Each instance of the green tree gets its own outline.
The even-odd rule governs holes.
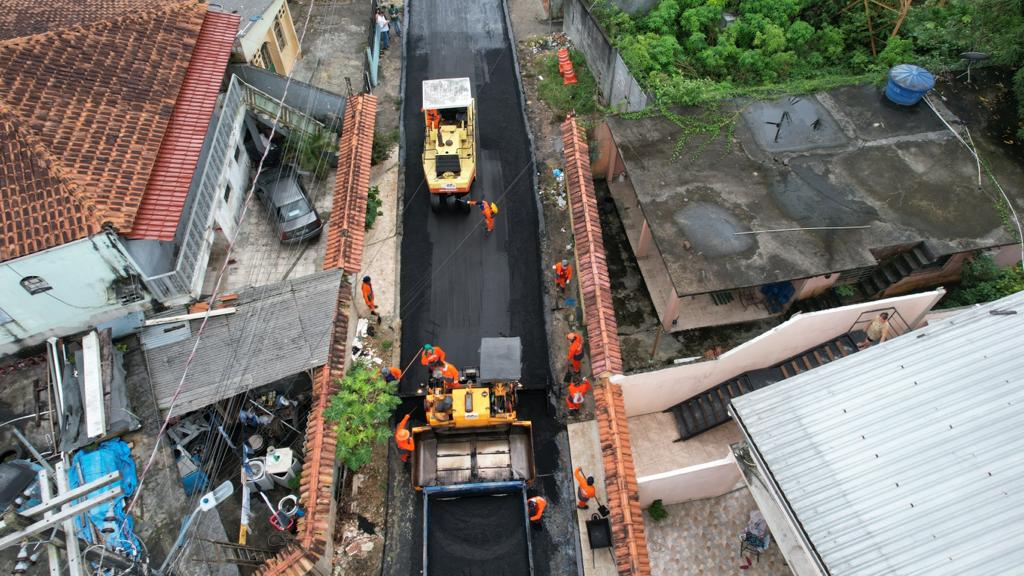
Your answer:
[[[667,33],[674,34],[677,26],[677,19],[680,13],[680,7],[677,0],[662,0],[641,20],[640,27],[645,30],[660,34]]]
[[[657,71],[668,71],[673,69],[681,52],[681,48],[674,36],[645,33],[624,38],[620,44],[622,58],[630,69],[646,74]]]
[[[974,258],[965,264],[962,271],[960,284],[944,297],[940,307],[946,308],[964,306],[992,301],[1017,292],[1024,290],[1024,275],[1019,264],[1009,268],[1002,268],[996,265],[990,256],[984,255]]]
[[[336,456],[351,470],[356,471],[371,460],[373,446],[389,441],[391,433],[388,423],[391,414],[400,402],[395,383],[386,383],[375,369],[363,362],[357,361],[351,367],[339,384],[339,391],[332,396],[324,416],[327,421],[333,423],[337,435]]]

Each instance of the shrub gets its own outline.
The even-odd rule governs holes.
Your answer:
[[[369,188],[367,196],[367,203],[365,221],[365,229],[368,230],[372,228],[377,218],[381,213],[379,209],[382,205],[382,202],[380,198],[378,186],[374,185]]]
[[[375,132],[371,152],[371,165],[377,165],[386,160],[390,157],[392,147],[398,142],[399,136],[398,130],[393,130],[387,133]]]
[[[668,517],[668,512],[665,508],[661,499],[659,499],[652,502],[652,503],[647,509],[647,511],[652,520],[659,522]]]
[[[285,162],[296,165],[300,170],[313,174],[315,178],[322,179],[327,175],[331,166],[331,156],[336,153],[335,142],[331,133],[327,131],[319,131],[312,133],[308,133],[293,129],[286,140],[285,151]]]
[[[340,383],[340,390],[332,396],[324,416],[327,421],[333,423],[337,435],[336,456],[351,470],[356,471],[371,460],[374,445],[386,442],[392,433],[387,423],[390,415],[400,402],[396,383],[386,383],[375,369],[363,362],[355,362]]]
[[[963,306],[993,301],[1008,295],[1024,290],[1024,275],[1019,264],[1009,268],[1002,268],[996,265],[992,258],[986,255],[981,255],[964,264],[960,284],[944,297],[940,305],[941,308],[947,308]]]

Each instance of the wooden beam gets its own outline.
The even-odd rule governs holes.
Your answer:
[[[143,326],[152,326],[178,322],[191,320],[200,319],[206,316],[213,317],[236,313],[237,308],[233,307],[218,309],[169,317],[155,318],[144,321]]]

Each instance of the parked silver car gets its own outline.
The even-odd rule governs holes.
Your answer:
[[[264,170],[257,178],[257,195],[270,214],[276,225],[278,236],[281,242],[300,242],[318,237],[322,230],[323,224],[312,203],[294,168],[287,165]]]

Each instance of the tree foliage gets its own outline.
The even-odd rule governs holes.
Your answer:
[[[965,264],[962,271],[960,284],[944,297],[941,303],[941,307],[946,308],[965,306],[992,301],[1017,292],[1024,290],[1024,275],[1019,264],[1009,268],[1001,268],[988,256],[978,256]]]
[[[388,420],[399,402],[396,383],[386,383],[377,371],[364,362],[355,362],[340,383],[340,390],[332,396],[324,416],[327,421],[333,423],[337,435],[336,456],[351,470],[355,471],[370,461],[374,445],[388,441],[391,435]]]
[[[635,76],[647,89],[680,99],[661,102],[688,104],[695,92],[702,91],[710,95],[746,93],[745,88],[789,85],[790,92],[807,85],[829,85],[846,80],[861,81],[866,77],[881,79],[888,68],[898,63],[916,63],[937,72],[964,66],[959,53],[970,50],[989,52],[992,63],[1018,70],[1024,65],[1024,0],[923,0],[914,3],[897,36],[890,37],[898,13],[872,5],[871,28],[861,5],[849,6],[849,0],[661,0],[646,14],[634,18],[619,9],[609,0],[595,0],[593,10]],[[1014,82],[1018,96],[1024,96],[1024,74],[1018,73]]]

